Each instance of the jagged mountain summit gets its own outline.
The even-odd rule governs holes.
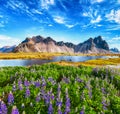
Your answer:
[[[73,44],[71,42],[70,44],[68,43],[57,42],[50,37],[44,38],[41,36],[34,36],[31,38],[27,38],[14,49],[14,52],[58,52],[63,53],[61,52],[66,53],[73,53],[74,51],[73,47],[72,49]]]
[[[50,37],[45,38],[41,36],[34,36],[31,38],[27,38],[18,45],[14,50],[14,52],[54,52],[71,53],[109,53],[109,46],[105,40],[103,40],[101,36],[96,37],[94,38],[90,38],[86,41],[82,43],[80,43],[77,45],[74,44],[69,42],[64,42],[62,41],[58,42],[53,39]]]
[[[88,53],[108,53],[109,51],[109,46],[105,40],[103,40],[101,36],[96,37],[94,39],[92,38],[90,38],[86,41],[77,45],[75,48],[75,52]]]

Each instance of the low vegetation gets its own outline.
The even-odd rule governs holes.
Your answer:
[[[0,53],[0,59],[52,59],[52,57],[57,56],[66,56],[64,55],[69,56],[120,56],[120,54],[87,54],[73,53],[53,53],[41,52],[27,53],[22,52],[18,53]]]
[[[20,52],[22,53],[0,53],[0,59],[52,59],[53,56],[56,56],[67,55],[63,53],[41,53],[43,52],[39,53],[38,52],[34,53],[24,53]]]
[[[73,66],[81,66],[79,65],[88,66],[93,66],[93,67],[97,66],[101,66],[102,67],[108,65],[119,65],[120,63],[120,58],[111,58],[107,59],[102,59],[90,60],[83,62],[70,62],[66,61],[54,62],[57,64],[65,66],[70,66],[68,65]]]
[[[101,113],[108,114],[119,114],[120,112],[120,73],[118,70],[101,68],[96,68],[81,66],[77,67],[71,66],[61,66],[54,64],[45,64],[40,66],[22,67],[6,67],[0,68],[0,108],[1,114],[15,114],[48,114],[63,114],[61,113],[70,114],[103,114]]]

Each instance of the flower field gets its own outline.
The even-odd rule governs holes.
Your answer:
[[[112,69],[85,67],[81,66],[77,67],[69,66],[61,66],[53,64],[47,64],[39,66],[35,65],[30,67],[6,67],[0,68],[0,114],[120,114],[120,76],[119,71]]]

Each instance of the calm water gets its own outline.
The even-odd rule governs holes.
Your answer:
[[[0,60],[0,66],[23,66],[34,65],[35,64],[40,65],[46,63],[59,61],[63,60],[68,61],[77,62],[90,60],[100,58],[109,58],[105,56],[57,56],[59,57],[55,57],[51,60],[47,60],[33,59],[27,60],[23,59],[19,59],[5,60]]]

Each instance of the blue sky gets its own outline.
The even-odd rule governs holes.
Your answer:
[[[61,40],[74,43],[77,44],[86,40],[91,37],[95,37],[99,35],[100,35],[109,43],[110,47],[116,47],[120,49],[120,0],[0,0],[0,47],[6,45],[11,45],[18,44],[27,37],[31,37],[35,35],[40,35],[45,37],[50,36],[54,39],[58,41],[62,41]]]

